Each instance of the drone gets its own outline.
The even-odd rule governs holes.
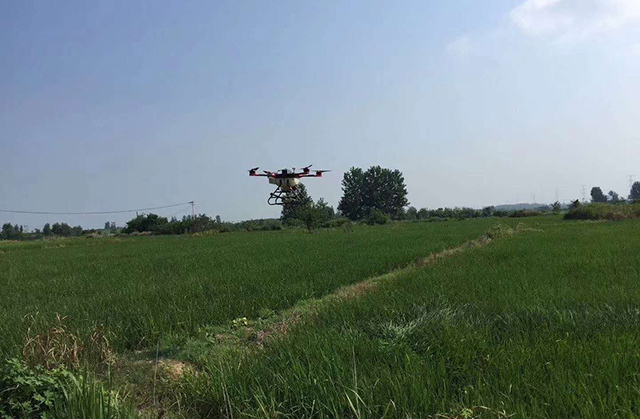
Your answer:
[[[296,172],[295,167],[291,170],[287,169],[282,169],[275,172],[263,170],[264,173],[257,173],[259,166],[249,170],[249,176],[254,177],[267,177],[270,184],[276,185],[275,191],[271,193],[267,201],[268,205],[299,205],[304,203],[303,197],[299,194],[298,185],[301,178],[310,177],[322,177],[322,173],[330,172],[330,170],[311,170],[311,165],[302,168],[302,172]]]

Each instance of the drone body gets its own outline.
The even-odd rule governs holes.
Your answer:
[[[276,190],[271,193],[267,201],[269,205],[298,205],[304,203],[303,199],[298,192],[298,186],[301,178],[308,177],[322,177],[322,174],[330,171],[326,170],[315,170],[313,174],[310,169],[311,165],[303,168],[301,172],[296,172],[295,167],[293,170],[283,169],[275,172],[269,171],[264,171],[264,173],[257,173],[258,167],[249,170],[249,176],[254,177],[267,177],[270,184],[276,185]]]

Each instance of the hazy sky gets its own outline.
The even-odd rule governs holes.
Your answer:
[[[640,175],[640,1],[634,0],[471,0],[380,2],[368,1],[36,1],[3,1],[0,19],[0,208],[41,211],[101,211],[156,206],[194,200],[199,211],[231,220],[277,216],[280,211],[264,202],[272,189],[265,179],[248,178],[246,170],[256,165],[269,170],[311,164],[334,172],[305,182],[312,196],[338,205],[343,172],[352,166],[399,168],[405,175],[411,204],[418,207],[472,206],[533,201],[548,202],[580,197],[582,184],[628,194],[628,174]],[[121,225],[132,216],[31,216],[0,213],[0,221],[39,227],[46,221],[63,221],[92,228],[112,219]],[[189,208],[160,211],[163,215],[184,215]]]

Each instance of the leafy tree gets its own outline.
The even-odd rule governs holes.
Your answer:
[[[488,217],[492,216],[495,211],[495,207],[493,206],[487,206],[482,209],[482,216],[484,217]]]
[[[111,223],[107,221],[106,223],[105,221],[104,228],[106,230],[110,230],[111,228]]]
[[[619,194],[612,190],[611,189],[608,193],[609,199],[608,197],[609,202],[614,203],[619,203],[623,201],[620,197]]]
[[[578,199],[575,200],[570,202],[572,203],[569,206],[570,209],[574,209],[579,207],[581,204],[580,200]]]
[[[630,193],[629,198],[630,199],[634,201],[639,201],[640,199],[640,181],[637,181],[633,183]]]
[[[344,174],[342,182],[343,196],[339,203],[338,208],[341,214],[352,220],[362,219],[368,215],[364,200],[364,195],[365,173],[361,168],[352,167],[349,171]]]
[[[0,234],[1,238],[5,240],[10,240],[14,238],[15,233],[13,225],[10,224],[10,223],[6,223],[2,225],[2,230]]]
[[[408,204],[406,187],[402,173],[398,170],[385,169],[379,166],[372,166],[364,173],[362,169],[353,167],[344,175],[342,183],[343,189],[343,196],[338,207],[342,214],[353,220],[362,219],[370,215],[374,209],[395,218],[399,217]]]
[[[54,223],[52,227],[51,228],[52,233],[55,235],[67,237],[71,236],[72,232],[72,227],[70,226],[66,223]]]
[[[420,208],[422,209],[418,210],[417,216],[419,220],[427,219],[429,216],[429,211],[425,208]]]
[[[602,191],[600,187],[593,187],[590,193],[592,202],[600,203],[604,203],[607,202],[607,197]]]
[[[301,209],[303,212],[302,216],[302,220],[309,231],[310,232],[321,224],[326,213],[324,210],[324,208],[314,203],[304,205]]]
[[[556,201],[551,205],[553,213],[556,214],[558,214],[559,213],[561,209],[561,205],[559,201]]]
[[[151,213],[149,214],[142,214],[138,215],[133,219],[127,222],[127,225],[124,230],[126,233],[139,232],[155,232],[161,229],[169,223],[168,219],[160,216],[156,214]]]
[[[418,211],[415,207],[411,206],[406,210],[405,215],[405,219],[408,220],[417,220],[418,218]]]
[[[284,204],[282,207],[281,216],[281,220],[285,223],[289,222],[292,220],[302,220],[305,218],[307,210],[307,206],[311,205],[313,201],[309,195],[306,188],[304,184],[298,184],[298,195],[303,203],[289,204]]]
[[[43,228],[43,232],[44,236],[50,236],[52,233],[51,225],[48,223],[46,223]]]
[[[333,207],[328,204],[324,199],[325,198],[320,198],[315,204],[316,209],[320,217],[320,223],[326,223],[336,217],[335,211]]]

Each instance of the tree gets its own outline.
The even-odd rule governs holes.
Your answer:
[[[316,203],[312,203],[305,205],[301,208],[302,212],[302,220],[307,228],[309,232],[310,232],[321,224],[326,214],[325,208],[323,206]]]
[[[142,214],[137,216],[133,219],[127,222],[127,225],[124,230],[125,233],[140,232],[153,232],[157,231],[166,226],[169,222],[167,218],[160,216],[156,214],[151,213],[146,215]]]
[[[487,206],[482,209],[482,216],[484,217],[488,217],[492,216],[495,211],[495,207],[493,206]]]
[[[599,203],[605,203],[607,202],[607,198],[602,191],[600,187],[593,187],[591,190],[591,197],[592,202]]]
[[[342,182],[343,196],[338,205],[338,209],[343,215],[352,220],[357,220],[362,219],[369,214],[368,213],[364,203],[364,190],[365,176],[364,172],[361,168],[351,167],[349,171],[344,174]]]
[[[51,225],[48,223],[46,223],[43,228],[43,232],[44,236],[49,236],[52,234]]]
[[[615,204],[621,202],[622,200],[619,195],[619,194],[612,190],[611,189],[608,193],[609,199],[610,202]]]
[[[342,183],[343,187],[343,196],[339,204],[338,208],[344,215],[353,220],[362,219],[368,216],[376,209],[394,218],[398,218],[409,203],[406,197],[407,193],[403,175],[400,171],[383,168],[379,166],[372,166],[364,173],[362,169],[353,167],[344,175]]]
[[[561,209],[561,205],[559,201],[556,201],[551,205],[553,213],[556,214],[558,214],[559,213]]]
[[[581,204],[580,200],[578,199],[575,200],[570,202],[572,203],[569,206],[570,209],[574,209],[579,207]]]
[[[418,211],[415,207],[411,206],[406,210],[405,215],[405,219],[408,220],[417,220],[418,218]]]
[[[640,181],[637,181],[633,183],[630,193],[629,198],[630,199],[634,201],[640,201]]]
[[[314,204],[317,210],[320,218],[320,223],[325,223],[331,220],[336,217],[335,211],[333,207],[328,204],[324,199],[325,198],[321,198]]]
[[[110,230],[111,228],[111,223],[107,221],[106,223],[105,221],[104,228],[106,230]]]
[[[14,238],[15,233],[13,225],[10,224],[10,223],[6,223],[2,225],[2,230],[0,234],[0,238],[1,238],[5,240],[10,240]]]
[[[299,184],[297,192],[300,199],[301,203],[289,204],[284,204],[282,207],[281,216],[281,220],[286,223],[295,220],[302,220],[305,218],[307,210],[307,206],[313,204],[313,200],[311,198],[308,194],[307,190],[304,184]]]
[[[52,227],[51,228],[52,233],[55,235],[67,237],[72,235],[72,227],[65,223],[54,223]]]

